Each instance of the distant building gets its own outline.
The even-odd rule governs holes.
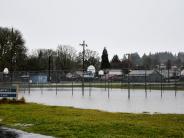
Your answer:
[[[96,70],[94,66],[92,65],[91,65],[87,68],[87,72],[91,72],[91,73],[95,74]]]
[[[123,75],[123,73],[121,69],[110,69],[108,74],[110,75],[108,76],[114,76],[115,75],[119,76]]]
[[[108,75],[109,79],[114,80],[122,80],[123,72],[121,69],[110,69]]]
[[[181,81],[184,81],[184,69],[183,69],[180,74],[181,75],[180,78]]]
[[[70,78],[68,79],[73,78],[74,75],[73,74],[69,72],[69,73],[66,74],[66,78]]]
[[[94,78],[95,76],[96,70],[94,66],[92,65],[91,65],[87,68],[87,72],[84,73],[84,78]]]
[[[84,78],[88,78],[86,79],[90,78],[94,78],[95,74],[95,72],[89,71],[85,71],[84,74]],[[82,78],[83,76],[83,71],[77,71],[72,75],[78,78]]]
[[[75,74],[77,76],[82,77],[83,75],[83,71],[75,71],[74,75]]]
[[[87,79],[91,79],[95,77],[95,74],[90,71],[86,71],[88,72],[84,72],[84,78]]]
[[[106,80],[104,79],[109,80],[122,80],[123,73],[121,69],[109,69],[106,74],[101,73],[104,75],[102,75],[98,74],[101,76],[101,79]]]
[[[30,75],[30,79],[32,83],[39,83],[37,84],[42,83],[47,83],[48,81],[48,76],[45,74],[36,74],[34,75]]]
[[[163,70],[167,68],[165,64],[161,64],[159,68]]]
[[[184,77],[184,68],[181,72],[181,77]]]
[[[154,70],[132,70],[126,77],[125,79],[127,82],[129,77],[129,81],[132,82],[146,82],[144,81],[149,82],[159,82],[161,81],[161,77],[163,80],[165,78],[162,78],[164,76],[161,76],[161,75],[158,71]]]
[[[103,70],[99,70],[98,73],[99,76],[103,76],[104,75],[104,71]]]
[[[157,70],[161,73],[159,74],[162,74],[165,79],[168,79],[179,78],[180,74],[180,71],[179,70],[175,70],[171,69],[169,71],[165,69],[163,70]]]

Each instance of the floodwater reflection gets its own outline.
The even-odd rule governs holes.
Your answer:
[[[146,91],[142,90],[132,89],[129,91],[126,89],[114,89],[106,90],[103,88],[85,88],[84,93],[84,97],[82,93],[81,88],[67,88],[57,88],[57,92],[55,88],[32,88],[30,92],[25,92],[25,94],[22,90],[19,94],[19,98],[23,96],[27,102],[32,102],[44,104],[48,105],[65,106],[72,106],[77,108],[90,109],[95,109],[112,112],[124,112],[137,113],[148,112],[153,113],[157,112],[162,113],[171,113],[184,114],[184,91],[171,91],[167,90],[163,91],[157,90]]]

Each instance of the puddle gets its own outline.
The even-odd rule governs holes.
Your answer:
[[[3,127],[0,127],[0,137],[3,138],[54,138],[50,136],[39,135],[41,134],[30,133],[15,129]]]

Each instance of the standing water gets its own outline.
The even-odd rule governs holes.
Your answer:
[[[184,91],[176,91],[178,92],[167,90],[163,91],[157,90],[147,91],[136,89],[130,91],[130,96],[127,89],[113,89],[109,91],[106,91],[102,88],[85,88],[84,95],[83,97],[82,93],[81,88],[74,88],[73,91],[69,88],[65,88],[59,89],[58,87],[57,91],[53,88],[41,88],[43,89],[36,88],[32,88],[30,93],[21,91],[19,94],[19,98],[24,97],[27,102],[32,102],[39,103],[47,105],[64,106],[70,106],[78,108],[89,109],[95,109],[112,112],[119,112],[140,113],[145,112],[154,113],[158,112],[159,113],[169,113],[184,114]]]

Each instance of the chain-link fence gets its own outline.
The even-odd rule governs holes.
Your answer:
[[[51,71],[45,70],[47,71],[15,71],[11,73],[7,74],[0,73],[0,84],[1,86],[10,85],[19,85],[20,89],[28,89],[34,87],[104,87],[105,89],[112,88],[126,88],[130,89],[139,88],[144,88],[145,90],[150,89],[162,89],[160,90],[169,89],[184,89],[183,80],[184,78],[177,72],[162,70],[157,71],[155,70],[133,70],[131,71],[127,74],[125,74],[123,70],[109,70],[102,74],[83,71],[81,70],[49,70]]]

